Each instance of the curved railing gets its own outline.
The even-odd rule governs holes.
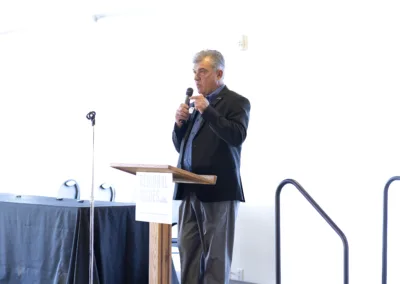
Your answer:
[[[280,195],[283,188],[286,184],[291,184],[295,186],[299,191],[316,210],[318,212],[340,237],[343,243],[344,251],[344,284],[349,284],[349,248],[347,239],[345,235],[339,228],[331,219],[312,198],[304,189],[298,182],[292,179],[284,179],[279,185],[276,191],[275,207],[276,245],[276,284],[281,284],[281,253],[280,248],[281,244],[280,239]]]

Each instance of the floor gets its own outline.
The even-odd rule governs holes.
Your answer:
[[[179,252],[177,247],[172,247],[172,260],[174,264],[175,269],[177,274],[178,279],[180,282],[180,270],[181,272],[180,265]]]
[[[180,267],[179,252],[177,247],[172,247],[172,259],[174,263],[174,267],[175,267],[177,274],[179,282],[180,280]],[[232,280],[231,279],[230,284],[257,284],[255,283],[245,282],[243,281]]]

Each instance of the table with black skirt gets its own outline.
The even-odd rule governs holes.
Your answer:
[[[18,196],[10,194],[0,194],[0,283],[19,284],[23,283],[58,284],[66,283],[87,284],[89,280],[89,268],[90,202],[71,199],[58,200],[53,197],[29,196]],[[148,284],[149,258],[149,223],[135,221],[135,205],[124,203],[96,201],[94,213],[94,250],[95,254],[94,275],[94,283],[115,284],[125,284],[129,283]]]

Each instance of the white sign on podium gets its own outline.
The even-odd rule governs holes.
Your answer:
[[[142,172],[138,172],[136,180],[136,221],[170,224],[172,223],[173,197],[174,187],[173,177],[172,173],[162,173]]]

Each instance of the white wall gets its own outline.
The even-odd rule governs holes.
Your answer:
[[[400,66],[399,7],[395,1],[352,1],[327,2],[318,1],[240,2],[147,2],[141,6],[120,2],[114,7],[105,1],[97,5],[90,3],[86,6],[72,2],[57,7],[43,0],[18,19],[29,19],[15,33],[0,33],[0,92],[2,100],[0,114],[2,137],[0,149],[3,191],[51,194],[65,178],[75,177],[80,181],[87,197],[90,189],[92,128],[84,116],[91,110],[97,111],[96,137],[96,182],[110,181],[116,185],[119,200],[129,199],[134,178],[109,168],[109,162],[176,163],[177,156],[171,142],[171,130],[177,105],[183,100],[186,88],[192,86],[191,55],[202,48],[218,48],[225,54],[227,66],[226,83],[230,88],[248,97],[253,105],[247,140],[244,144],[242,170],[247,202],[240,207],[232,269],[244,268],[245,281],[274,284],[274,200],[276,187],[284,178],[293,178],[302,184],[347,236],[350,246],[350,283],[379,283],[381,275],[382,195],[384,185],[388,178],[399,174],[400,144],[398,107]],[[342,243],[321,219],[289,185],[282,193],[282,283],[342,283]],[[389,249],[389,282],[398,281],[400,276],[395,267],[400,249],[395,243],[398,233],[395,227],[397,211],[394,200],[391,206]],[[94,24],[91,14],[109,12],[126,14],[103,19]],[[240,52],[236,43],[243,33],[249,38],[249,50]],[[18,12],[21,5],[10,6],[11,2],[0,9],[4,15]],[[30,181],[42,182],[44,187],[32,186]],[[396,199],[395,184],[391,198]]]

